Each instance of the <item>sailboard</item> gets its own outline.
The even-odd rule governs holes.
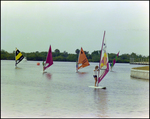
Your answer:
[[[26,62],[27,62],[27,57],[24,57],[23,61]]]
[[[15,65],[17,68],[17,64],[21,62],[24,58],[24,57],[20,51],[16,48],[15,55]]]
[[[97,88],[106,89],[106,87],[102,87],[98,86],[99,87],[92,86],[88,86],[92,88]]]
[[[50,67],[53,63],[52,53],[51,46],[50,44],[49,50],[47,55],[46,62],[44,66],[44,70],[43,73],[47,73],[46,72],[45,70]]]
[[[114,59],[112,63],[110,65],[111,67],[111,71],[116,62],[119,55],[120,50],[117,55]]]
[[[102,44],[100,57],[99,66],[98,76],[97,85],[98,85],[107,74],[109,71],[109,66],[108,59],[107,48],[105,36],[105,30],[104,32]]]
[[[82,68],[86,67],[90,65],[84,51],[82,47],[81,48],[78,58],[78,64],[77,68],[78,70]]]

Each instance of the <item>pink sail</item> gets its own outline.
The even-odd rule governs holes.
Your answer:
[[[102,43],[101,52],[99,66],[98,79],[98,85],[100,82],[106,75],[109,71],[109,70],[108,56],[106,50],[107,49],[105,37],[105,32],[104,30],[104,34]]]
[[[53,64],[53,60],[52,55],[51,46],[50,46],[47,56],[46,62],[44,68],[44,70],[51,66]]]
[[[117,55],[113,61],[111,65],[112,68],[115,64],[119,55],[120,50]]]

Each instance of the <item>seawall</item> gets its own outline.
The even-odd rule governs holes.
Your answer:
[[[130,76],[134,78],[147,79],[149,79],[149,70],[143,70],[135,69],[131,69],[131,75]]]

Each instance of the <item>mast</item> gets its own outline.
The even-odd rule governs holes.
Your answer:
[[[78,67],[79,65],[78,64],[80,55],[81,49],[78,56],[77,67],[77,73],[78,71]]]
[[[101,51],[100,59],[99,66],[98,78],[99,78],[100,70],[101,59],[103,46],[104,42],[105,34],[105,30],[104,32],[102,44]],[[97,82],[98,84],[98,79]]]
[[[15,65],[17,68],[17,64],[16,61],[17,63],[16,58],[16,51],[17,47],[15,50]]]

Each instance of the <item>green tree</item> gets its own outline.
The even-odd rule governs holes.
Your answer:
[[[54,51],[55,55],[55,56],[59,56],[60,52],[60,50],[59,49],[55,49],[55,53]]]
[[[57,56],[52,60],[57,61],[65,61],[66,59],[66,58],[60,55],[61,56]]]
[[[96,50],[98,51],[94,51],[90,54],[93,55],[99,55],[100,57],[100,50]]]
[[[67,61],[77,61],[77,58],[75,54],[69,54],[67,58]]]
[[[59,49],[55,49],[55,53],[60,53],[60,50]]]
[[[89,61],[95,62],[99,62],[100,58],[100,50],[96,50],[98,51],[93,51],[91,54],[91,60]]]
[[[64,57],[67,57],[68,56],[68,52],[64,51],[63,54]]]
[[[2,49],[1,52],[1,59],[5,60],[9,59],[8,58],[9,53],[6,51]]]
[[[86,56],[87,55],[89,54],[89,51],[84,51]]]
[[[77,53],[79,53],[78,51],[76,54],[67,54],[69,53],[65,51],[61,53],[60,52],[57,48],[53,53],[52,51],[53,60],[56,61],[77,61],[78,57],[78,54]],[[149,61],[149,56],[135,55],[137,54],[132,52],[131,55],[127,54],[118,55],[120,56],[117,59],[117,63],[129,63],[130,59],[130,58],[134,58],[136,62],[137,60],[138,62],[142,60],[143,61]],[[30,60],[39,61],[44,60],[45,62],[47,55],[48,52],[41,52],[37,51],[35,52],[31,52],[29,53],[21,52],[25,57],[27,54],[27,59]],[[96,50],[98,51],[93,51],[90,55],[88,51],[84,51],[86,55],[86,56],[88,59],[88,61],[93,62],[99,62],[100,56],[100,52],[101,54],[100,50]],[[15,58],[15,51],[11,52],[13,53],[8,53],[8,52],[2,49],[1,50],[1,60],[14,60]],[[109,62],[112,62],[114,58],[115,58],[117,54],[112,53],[108,53],[109,58]]]
[[[76,49],[75,52],[77,55],[79,54],[80,50],[78,49]]]

